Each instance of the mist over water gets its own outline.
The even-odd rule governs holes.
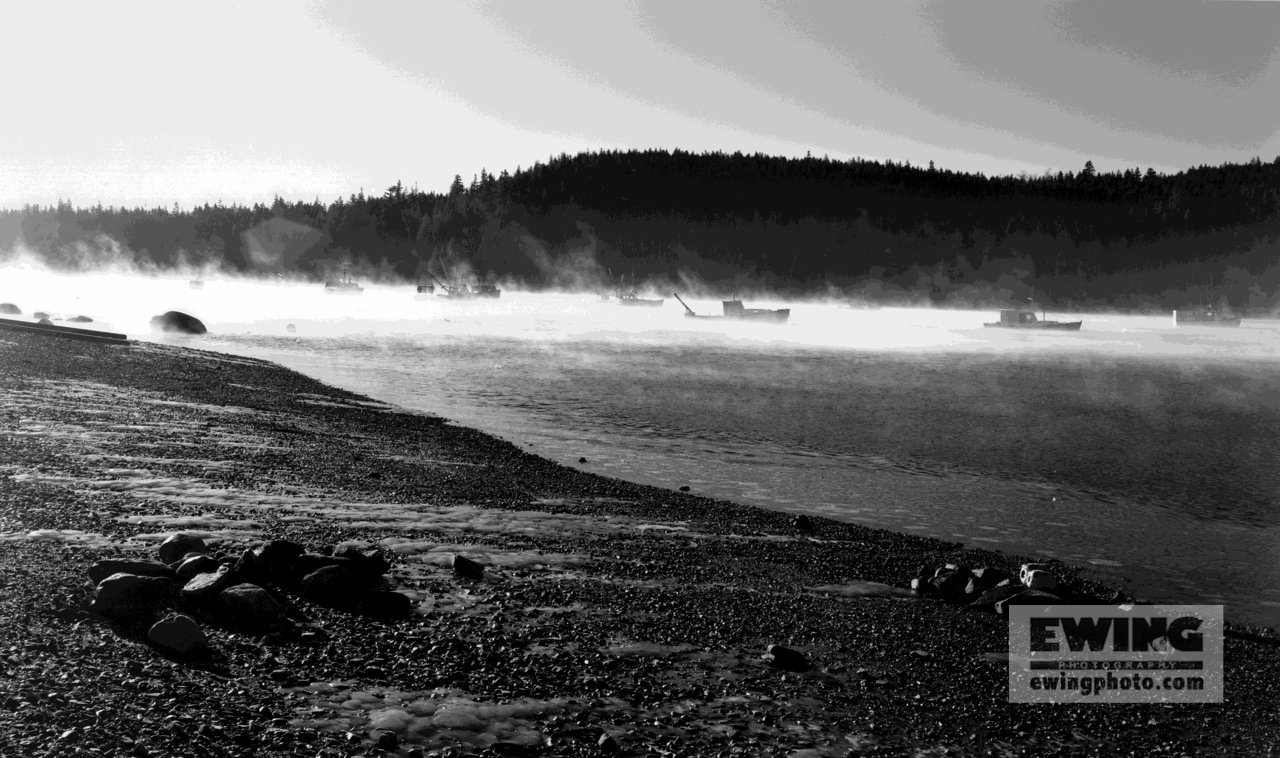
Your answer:
[[[1093,566],[1102,578],[1155,600],[1225,604],[1229,619],[1280,625],[1280,400],[1280,322],[1247,321],[1240,329],[1174,327],[1171,317],[1047,313],[1049,319],[1085,321],[1081,332],[1026,332],[984,328],[994,311],[844,308],[835,303],[747,300],[750,307],[791,307],[787,326],[691,320],[668,291],[647,294],[667,299],[661,308],[629,308],[599,301],[596,295],[504,292],[499,300],[454,301],[415,294],[413,286],[367,285],[361,295],[328,294],[321,285],[209,278],[194,290],[187,279],[109,274],[58,276],[28,265],[0,268],[0,301],[59,317],[90,315],[90,326],[153,340],[274,360],[337,386],[489,431],[541,455],[594,472],[792,512],[803,512]],[[201,318],[211,333],[200,338],[152,334],[149,319],[171,308]],[[697,313],[719,313],[719,303],[680,293]]]

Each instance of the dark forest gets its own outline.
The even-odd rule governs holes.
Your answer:
[[[819,296],[901,303],[988,305],[1034,299],[1061,307],[1168,308],[1214,300],[1238,312],[1270,313],[1280,308],[1280,161],[1195,167],[1171,175],[1138,168],[1101,174],[1088,162],[1076,173],[988,177],[905,163],[652,150],[562,155],[531,167],[455,180],[447,193],[423,193],[398,183],[377,194],[358,193],[327,203],[274,201],[247,206],[203,205],[192,208],[75,207],[70,200],[0,212],[0,251],[27,251],[57,269],[92,269],[125,261],[144,270],[216,270],[222,273],[326,279],[341,271],[369,281],[410,281],[465,273],[482,280],[533,289],[610,287],[620,275],[661,286],[674,282],[717,290],[766,290],[785,297]]]

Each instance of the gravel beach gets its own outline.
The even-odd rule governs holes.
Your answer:
[[[1280,638],[1267,629],[1228,627],[1224,703],[1208,705],[1029,705],[1008,703],[1008,627],[999,614],[914,594],[910,583],[949,563],[1011,572],[1034,559],[816,518],[806,525],[785,514],[614,480],[561,466],[438,416],[410,413],[326,385],[269,363],[168,345],[90,343],[37,334],[0,333],[0,756],[692,755],[833,756],[858,755],[1272,755],[1280,741]],[[381,614],[278,588],[289,619],[266,632],[200,618],[209,646],[198,655],[180,656],[149,641],[147,633],[89,610],[96,593],[89,568],[107,557],[155,559],[166,537],[196,534],[223,565],[270,540],[285,540],[321,555],[376,551],[390,563],[380,586],[408,598],[407,614]],[[1118,598],[1071,567],[1050,561],[1061,583],[1084,597]],[[485,568],[469,576],[458,555]]]

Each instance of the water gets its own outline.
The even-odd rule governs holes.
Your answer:
[[[1229,619],[1280,626],[1280,386],[1280,323],[1251,321],[1239,329],[1174,328],[1169,317],[1085,316],[1082,332],[1034,334],[982,328],[994,313],[918,309],[851,310],[820,303],[791,303],[793,324],[779,326],[685,320],[674,298],[655,310],[601,304],[595,296],[505,292],[498,301],[453,302],[415,298],[412,286],[367,287],[362,296],[326,295],[319,286],[211,279],[195,291],[183,280],[81,277],[57,280],[37,271],[22,270],[0,282],[0,299],[63,315],[86,312],[131,335],[277,361],[334,385],[488,431],[547,457],[597,473],[798,513],[807,513],[1088,565],[1103,579],[1159,601],[1224,604]],[[213,334],[200,338],[152,336],[148,317],[171,307],[204,319]],[[718,302],[681,295],[698,312],[717,312]],[[785,305],[751,300],[752,308]]]

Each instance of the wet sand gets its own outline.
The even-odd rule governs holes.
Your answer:
[[[1280,741],[1277,695],[1280,649],[1265,632],[1234,627],[1226,642],[1225,705],[1034,706],[1007,703],[1007,629],[1000,616],[912,596],[906,587],[922,568],[952,562],[1013,568],[1030,558],[967,550],[951,543],[815,518],[813,532],[801,531],[786,514],[608,479],[552,463],[437,416],[405,413],[264,362],[168,346],[91,344],[22,334],[0,334],[0,554],[1,602],[0,754],[61,755],[94,748],[96,755],[590,755],[611,747],[627,755],[745,755],[948,754],[1112,755],[1120,752],[1261,755]],[[200,533],[219,552],[233,556],[266,539],[290,539],[314,549],[347,544],[382,547],[393,559],[389,585],[410,597],[415,611],[406,620],[373,619],[294,599],[303,618],[297,635],[252,636],[230,629],[208,628],[216,657],[201,664],[172,660],[85,612],[94,591],[84,569],[108,555],[152,555],[166,534]],[[795,648],[812,664],[806,672],[778,670],[760,659],[771,642]],[[483,580],[457,578],[449,566],[456,553],[487,566]],[[1057,565],[1063,580],[1102,593],[1068,566]]]

